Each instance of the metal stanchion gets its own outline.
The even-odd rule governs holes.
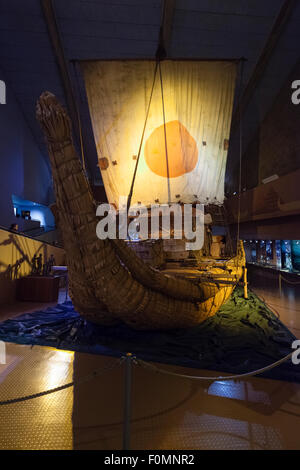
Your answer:
[[[66,273],[66,289],[65,298],[65,302],[66,302],[68,298],[69,285],[69,281],[68,270]]]
[[[282,290],[282,280],[280,272],[279,275],[279,292],[281,298]]]
[[[130,429],[131,407],[131,400],[132,378],[132,361],[133,357],[131,353],[127,353],[125,360],[125,382],[124,411],[123,435],[123,450],[130,450]]]

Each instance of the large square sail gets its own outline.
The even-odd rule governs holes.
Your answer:
[[[108,200],[119,207],[119,197],[128,198],[136,168],[136,173],[131,201],[131,205],[142,204],[148,206],[155,203],[164,204],[178,202],[185,203],[222,204],[224,200],[224,182],[236,78],[237,62],[226,61],[164,60],[158,64],[155,60],[82,61],[82,66],[100,168]]]

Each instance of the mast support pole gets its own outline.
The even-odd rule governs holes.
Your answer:
[[[243,278],[244,294],[244,298],[247,299],[248,299],[248,290],[247,273],[247,269],[245,266],[243,269]]]

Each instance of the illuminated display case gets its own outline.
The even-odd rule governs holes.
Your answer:
[[[293,269],[299,271],[300,273],[300,240],[292,240],[291,243],[291,253],[292,263]]]
[[[292,271],[293,269],[292,263],[291,246],[291,241],[289,240],[282,240],[281,243],[281,259],[282,269],[287,269],[285,270]]]
[[[300,240],[244,240],[244,244],[247,262],[276,268],[291,272],[300,272]]]

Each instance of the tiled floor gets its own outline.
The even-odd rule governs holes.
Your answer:
[[[300,286],[295,286],[282,282],[281,296],[279,290],[279,285],[276,280],[274,281],[258,277],[255,282],[253,278],[251,287],[253,290],[269,307],[280,319],[297,338],[300,338]]]
[[[237,382],[229,381],[202,382],[154,373],[137,365],[133,365],[131,449],[300,449],[299,429],[300,423],[300,385],[291,383],[259,378],[253,378]],[[103,449],[110,450],[122,448],[122,432],[124,385],[124,363],[120,365],[115,358],[63,351],[37,346],[31,347],[7,343],[6,348],[7,358],[6,365],[0,365],[0,400],[36,393],[74,380],[74,386],[50,395],[11,405],[0,406],[0,449]],[[283,293],[284,298],[260,285],[261,293],[270,305],[276,305],[282,321],[300,335],[297,311],[300,307],[298,296],[288,291]],[[215,375],[211,372],[164,365],[165,369],[192,375]],[[108,366],[115,366],[98,377],[79,384],[81,379],[95,370],[100,370]],[[19,304],[18,313],[22,310]]]
[[[0,406],[0,449],[72,449],[72,426],[73,390],[71,388],[59,392],[32,400],[11,405]],[[39,347],[30,348],[30,346],[17,345],[8,343],[6,347],[6,365],[0,365],[0,400],[5,400],[39,392],[68,382],[72,380],[72,373],[73,353],[62,351],[53,350],[49,348]]]

